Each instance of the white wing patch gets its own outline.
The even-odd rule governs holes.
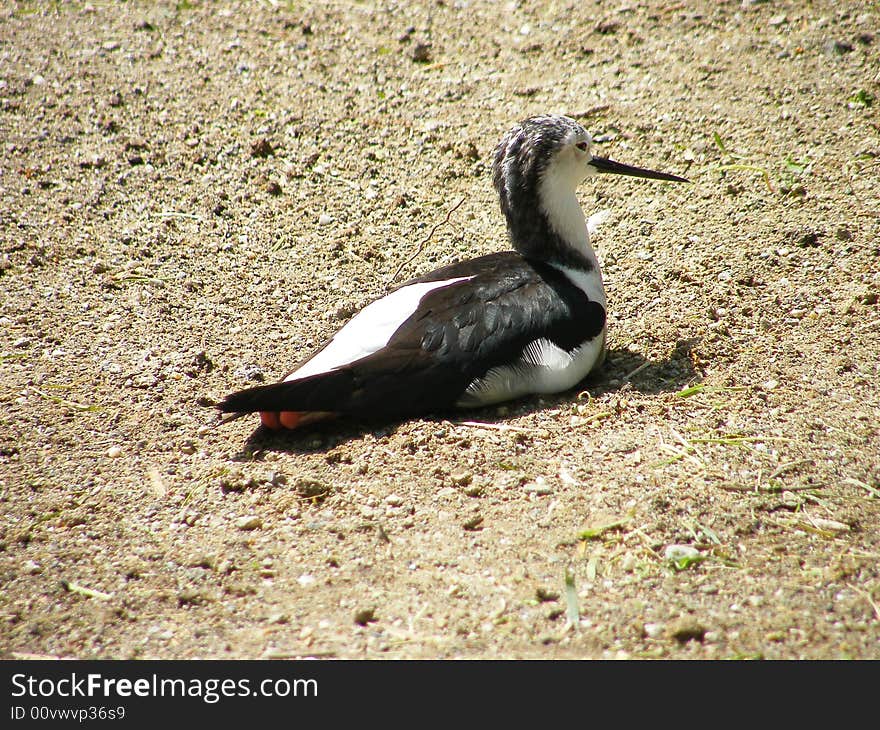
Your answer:
[[[604,329],[598,336],[569,352],[562,349],[547,339],[538,339],[527,345],[518,361],[510,365],[496,367],[488,371],[484,377],[476,379],[471,383],[457,403],[459,407],[475,407],[494,404],[529,394],[561,392],[572,387],[586,376],[596,365],[600,364],[604,356],[605,334]]]
[[[386,346],[395,332],[417,309],[421,300],[430,292],[474,277],[467,276],[432,282],[418,283],[403,287],[371,303],[359,312],[341,329],[337,332],[326,346],[294,372],[286,377],[285,381],[295,380],[337,369],[376,352]]]

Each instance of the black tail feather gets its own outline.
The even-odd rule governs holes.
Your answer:
[[[222,412],[229,413],[277,412],[284,411],[307,412],[323,411],[328,412],[349,412],[352,408],[352,401],[355,391],[352,373],[345,371],[332,371],[307,378],[254,387],[235,392],[225,397],[217,406]]]

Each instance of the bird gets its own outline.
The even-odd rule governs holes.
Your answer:
[[[591,243],[585,216],[576,194],[579,184],[600,174],[615,174],[672,182],[689,182],[683,177],[628,165],[592,154],[592,136],[575,120],[565,115],[545,114],[525,118],[504,134],[493,153],[492,176],[512,249],[459,261],[404,282],[359,311],[316,352],[277,383],[248,388],[227,395],[216,406],[230,418],[259,412],[261,424],[270,430],[295,429],[332,418],[347,417],[362,420],[403,420],[425,415],[492,405],[536,394],[555,394],[572,388],[603,362],[606,350],[606,295],[599,261]]]

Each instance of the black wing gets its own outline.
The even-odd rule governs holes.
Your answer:
[[[598,335],[605,326],[605,309],[568,280],[566,276],[547,264],[531,261],[514,252],[504,252],[456,263],[402,284],[400,288],[411,284],[463,277],[473,278],[427,293],[414,313],[400,326],[382,350],[335,370],[294,381],[261,386],[230,394],[218,407],[225,412],[287,411],[326,411],[368,417],[405,416],[453,407],[473,379],[484,376],[491,368],[515,361],[534,339],[545,338],[567,351]]]

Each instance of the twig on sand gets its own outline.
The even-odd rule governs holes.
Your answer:
[[[624,376],[623,379],[624,382],[630,381],[633,377],[648,367],[652,364],[650,361],[646,361],[637,367],[629,373]]]
[[[545,429],[515,426],[507,424],[499,424],[471,421],[452,421],[453,425],[466,427],[479,428],[502,431],[509,431],[526,433],[539,434]]]
[[[462,197],[447,213],[444,219],[440,222],[434,225],[426,236],[421,241],[416,251],[409,257],[401,263],[388,282],[389,284],[395,280],[404,268],[422,253],[426,244],[430,239],[439,227],[448,223],[453,213],[464,203],[466,198]]]

